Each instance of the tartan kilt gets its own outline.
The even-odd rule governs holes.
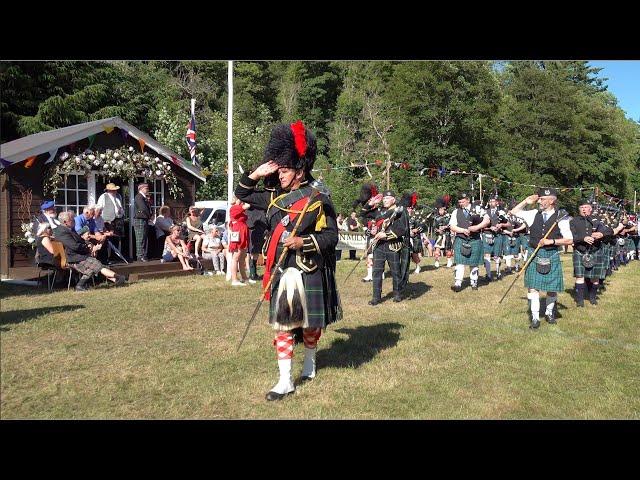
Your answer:
[[[628,251],[636,250],[635,249],[635,245],[633,240],[631,237],[627,237],[625,247],[628,253]]]
[[[520,238],[515,236],[514,241],[514,246],[510,246],[512,237],[504,236],[504,244],[503,242],[504,247],[503,249],[504,255],[517,255],[520,251]]]
[[[501,256],[503,253],[503,247],[504,235],[498,234],[494,234],[494,241],[493,245],[489,245],[485,238],[485,232],[482,235],[482,245],[484,254],[491,254],[491,256]]]
[[[527,233],[526,235],[520,235],[519,238],[519,245],[524,249],[522,250],[527,250],[529,247],[529,243],[530,237]]]
[[[454,260],[457,265],[466,265],[477,266],[483,264],[483,250],[482,241],[479,239],[473,239],[469,240],[472,251],[470,256],[466,257],[461,254],[461,244],[463,239],[457,235],[454,242]]]
[[[531,261],[527,267],[525,274],[524,281],[525,287],[546,292],[560,292],[564,290],[564,283],[562,265],[561,259],[559,254],[559,250],[547,250],[540,248],[535,256]],[[536,263],[536,258],[552,258],[551,263],[551,269],[549,273],[544,275],[537,272]],[[529,247],[529,259],[535,249]]]
[[[341,310],[334,279],[332,273],[320,268],[310,273],[302,272],[302,278],[305,290],[308,324],[303,326],[303,328],[324,328],[329,324],[341,319]],[[269,313],[269,323],[274,325],[276,316],[276,297],[281,274],[278,272],[272,283]],[[333,289],[328,289],[330,283],[333,278]],[[292,330],[296,327],[292,326]]]
[[[75,270],[79,272],[84,275],[92,276],[100,273],[101,269],[104,268],[100,261],[93,257],[89,257],[84,260],[80,262],[71,264]]]
[[[423,254],[423,247],[421,237],[420,233],[419,235],[418,233],[415,237],[411,237],[411,253],[414,253]]]
[[[602,247],[595,252],[593,252],[594,256],[594,266],[589,269],[585,268],[582,261],[582,255],[579,251],[574,251],[573,256],[573,263],[574,277],[582,277],[592,279],[598,279],[603,277],[606,271],[604,257]]]

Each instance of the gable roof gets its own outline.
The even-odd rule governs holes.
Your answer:
[[[6,161],[10,164],[18,163],[34,156],[49,152],[86,138],[91,135],[100,133],[114,127],[124,130],[135,139],[144,140],[145,145],[200,180],[205,181],[200,169],[176,153],[161,144],[150,136],[118,117],[111,117],[105,119],[84,123],[49,131],[42,132],[17,139],[0,145],[0,155],[4,166]]]

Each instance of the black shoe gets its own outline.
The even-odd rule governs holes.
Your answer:
[[[529,328],[532,329],[538,329],[540,325],[540,321],[531,321],[530,324]]]
[[[302,383],[309,381],[311,381],[315,378],[313,377],[305,376],[301,376],[299,382]]]
[[[485,276],[485,281],[490,283],[493,279],[492,276],[486,275]]]
[[[550,324],[557,324],[557,321],[555,317],[555,312],[549,315],[546,315],[546,321]]]
[[[382,300],[380,300],[373,299],[369,301],[368,304],[372,306],[378,305],[381,301]]]
[[[594,300],[590,300],[590,302],[592,305],[596,305],[598,304],[597,299],[592,299]]]
[[[461,291],[462,289],[461,285],[455,285],[451,286],[451,288],[453,291],[457,293]]]
[[[78,291],[87,291],[90,289],[84,285],[76,285],[75,290]]]
[[[360,280],[364,283],[372,282],[372,279],[368,279],[364,278]]]
[[[474,284],[471,286],[472,290],[478,290],[478,285],[476,284],[478,283]]]
[[[266,397],[265,397],[267,401],[274,401],[283,399],[286,396],[290,394],[294,393],[295,390],[290,392],[282,394],[273,391],[269,391],[266,395]]]
[[[584,301],[578,301],[576,305],[578,306],[576,307],[584,307]]]
[[[501,273],[498,273],[496,277],[496,280],[501,280],[503,276]]]
[[[402,300],[402,296],[399,294],[395,295],[394,294],[393,301],[394,302],[401,302]]]
[[[138,259],[138,261],[143,262],[148,262],[148,259],[144,257],[142,257]]]

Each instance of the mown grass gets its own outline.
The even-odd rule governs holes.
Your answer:
[[[99,287],[85,294],[1,286],[1,418],[127,419],[132,418],[257,419],[294,418],[323,419],[553,419],[640,418],[640,334],[637,287],[640,277],[640,261],[623,268],[612,277],[599,305],[577,310],[569,293],[559,295],[559,325],[542,324],[538,332],[528,330],[527,303],[521,278],[501,306],[498,301],[514,277],[455,294],[450,289],[453,272],[445,268],[433,270],[432,259],[424,259],[421,273],[410,277],[412,297],[396,305],[390,297],[378,307],[370,307],[371,285],[359,282],[366,269],[362,263],[344,287],[342,282],[354,264],[349,261],[338,262],[338,277],[345,319],[329,327],[320,341],[317,378],[281,402],[265,402],[264,395],[277,379],[277,366],[264,304],[239,353],[235,350],[259,296],[258,286],[230,288],[223,277],[187,277],[141,282],[118,288]],[[566,289],[572,288],[570,255],[563,256]],[[302,346],[297,346],[293,373],[297,377],[301,369]],[[383,296],[391,290],[390,280],[384,280]]]

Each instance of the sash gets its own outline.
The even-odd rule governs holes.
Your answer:
[[[271,274],[271,269],[274,263],[277,249],[281,237],[286,228],[281,222],[279,222],[270,238],[265,265],[265,271],[263,277],[263,288],[266,288]],[[292,210],[302,211],[309,197],[304,197],[295,202],[291,207]],[[297,217],[298,213],[291,212],[289,214],[290,223]],[[265,299],[270,301],[270,290],[265,293]]]

